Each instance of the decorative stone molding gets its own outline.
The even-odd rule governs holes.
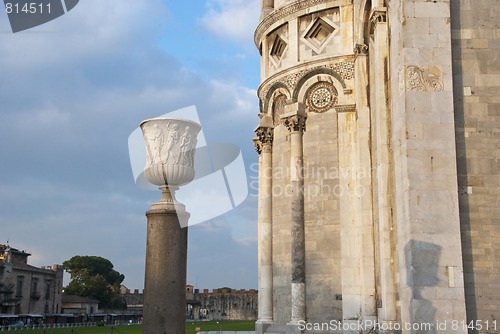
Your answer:
[[[282,80],[289,89],[292,90],[296,87],[297,82],[304,76],[308,73],[322,68],[334,70],[336,72],[345,80],[349,80],[354,78],[354,61],[346,61],[344,62],[339,62],[334,64],[323,66],[314,67],[310,69],[300,71],[289,75],[283,78]]]
[[[288,129],[291,132],[303,132],[305,131],[306,123],[306,116],[297,114],[290,116],[288,116],[283,118],[284,122],[284,124]]]
[[[263,35],[272,25],[278,21],[287,17],[301,10],[306,9],[310,7],[315,6],[322,4],[326,4],[332,0],[306,0],[304,1],[297,1],[289,5],[283,7],[275,11],[263,19],[258,26],[254,35],[254,39],[255,45],[259,48],[260,41]]]
[[[432,91],[436,92],[443,91],[444,87],[442,80],[442,73],[441,69],[435,66],[427,66],[423,67],[415,66],[408,66],[405,71],[406,87],[406,91]]]
[[[262,101],[265,101],[268,96],[269,90],[278,83],[282,83],[290,92],[294,91],[298,83],[301,79],[307,75],[312,72],[320,72],[324,69],[325,70],[332,70],[337,73],[340,78],[344,80],[350,80],[354,78],[355,72],[354,61],[352,59],[339,61],[332,64],[318,66],[306,69],[300,70],[282,77],[277,78],[262,85],[259,91],[259,96]],[[345,83],[342,84],[345,86]]]
[[[306,94],[306,100],[305,102],[309,112],[313,112],[320,113],[324,112],[330,109],[338,103],[338,94],[334,86],[328,82],[323,81],[316,83],[310,88]]]
[[[364,44],[356,44],[353,51],[355,56],[356,57],[361,56],[359,55],[364,56],[368,55],[369,48],[368,45]]]
[[[345,80],[349,80],[354,78],[354,62],[350,61],[346,62],[339,62],[329,67],[341,75],[341,77]]]
[[[338,105],[334,107],[337,113],[351,112],[355,112],[356,110],[356,105],[354,104],[350,105]]]

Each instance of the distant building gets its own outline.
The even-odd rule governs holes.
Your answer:
[[[62,305],[62,293],[63,271],[60,265],[49,266],[38,268],[28,264],[28,258],[31,254],[11,247],[7,245],[0,244],[0,314],[50,314],[59,313]]]
[[[200,289],[196,289],[191,285],[186,285],[186,320],[257,320],[258,294],[256,290],[252,289],[247,290],[243,289],[239,290],[226,288],[214,289],[210,293],[208,289],[204,289],[200,294]],[[142,313],[143,305],[143,294],[136,288],[132,294],[128,288],[124,287],[122,295],[127,304],[127,310]]]
[[[73,314],[85,315],[89,315],[97,313],[100,313],[98,307],[99,301],[95,299],[73,295],[62,295],[62,313]]]
[[[187,310],[186,314],[188,320],[257,320],[258,295],[257,290],[253,289],[232,289],[228,288],[214,289],[210,292],[205,288],[202,293],[197,289],[192,290],[192,285],[191,290],[187,292]]]

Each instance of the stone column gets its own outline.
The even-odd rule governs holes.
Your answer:
[[[168,188],[164,188],[161,201],[153,204],[150,210],[145,213],[148,219],[147,226],[146,267],[144,297],[144,314],[143,333],[152,334],[177,334],[185,332],[185,315],[186,295],[185,291],[187,262],[187,246],[188,228],[180,228],[179,219],[188,219],[189,215],[182,204],[178,203],[174,204]]]
[[[391,146],[391,114],[389,104],[389,75],[388,56],[389,48],[387,14],[387,7],[373,8],[370,19],[373,26],[374,38],[371,53],[373,57],[374,93],[375,98],[372,113],[375,125],[374,134],[377,149],[374,160],[377,182],[376,190],[378,207],[376,211],[378,215],[378,239],[379,263],[378,270],[380,279],[382,306],[379,312],[379,321],[390,323],[397,320],[396,309],[396,288],[394,274],[395,270],[393,248],[394,239],[392,234],[393,228],[393,212],[391,200],[394,188],[391,160],[392,155]]]
[[[370,128],[369,85],[368,54],[368,46],[364,44],[356,44],[354,49],[355,59],[355,85],[357,113],[357,162],[358,168],[356,180],[358,200],[356,201],[357,205],[356,211],[361,221],[362,246],[360,246],[362,250],[361,277],[362,279],[361,292],[361,315],[363,319],[370,320],[376,320],[376,296],[375,269],[375,257],[372,194],[370,190],[372,186],[371,169]]]
[[[162,191],[162,197],[160,201],[153,204],[147,214],[147,236],[143,332],[149,334],[174,334],[185,333],[187,248],[187,224],[189,215],[185,210],[185,206],[175,200],[174,193],[180,186],[187,184],[193,180],[195,174],[194,165],[194,158],[196,147],[196,138],[202,126],[189,120],[159,118],[142,121],[140,125],[143,132],[147,158],[144,175],[147,181],[158,186]]]
[[[296,327],[299,321],[305,320],[306,316],[305,297],[306,297],[305,274],[305,241],[304,218],[304,186],[303,163],[303,133],[305,129],[306,115],[303,104],[299,103],[295,103],[285,106],[285,113],[281,116],[284,120],[284,124],[290,132],[291,153],[290,170],[290,174],[293,191],[291,201],[291,286],[291,320],[289,324],[292,327]]]
[[[261,115],[261,121],[259,126],[255,131],[258,137],[255,141],[256,145],[256,149],[259,154],[259,191],[258,214],[258,282],[259,288],[258,311],[258,319],[256,323],[256,333],[265,333],[266,329],[273,323],[273,275],[272,252],[272,155],[273,129],[271,116],[267,115]]]

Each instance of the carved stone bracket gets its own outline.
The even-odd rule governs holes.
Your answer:
[[[364,56],[368,55],[369,48],[368,45],[364,44],[356,44],[353,51],[355,56],[356,57],[360,56]]]
[[[383,23],[387,22],[387,8],[385,7],[380,7],[378,8],[374,8],[371,13],[370,18],[373,28],[375,28],[378,23]]]
[[[288,116],[284,117],[284,125],[287,127],[290,132],[304,132],[306,128],[306,116],[302,115],[291,115],[293,116]]]

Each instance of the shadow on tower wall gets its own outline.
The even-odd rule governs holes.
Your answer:
[[[454,102],[455,137],[456,145],[457,167],[459,197],[460,223],[461,234],[463,269],[464,273],[465,295],[467,317],[468,321],[477,320],[476,299],[474,272],[474,261],[472,253],[472,246],[470,216],[469,198],[468,191],[469,183],[467,178],[468,172],[466,154],[465,129],[464,97],[463,88],[464,86],[463,79],[461,39],[452,39],[453,88]],[[461,23],[462,19],[461,6],[461,1],[450,1],[451,19],[451,30],[459,30],[462,28]]]

